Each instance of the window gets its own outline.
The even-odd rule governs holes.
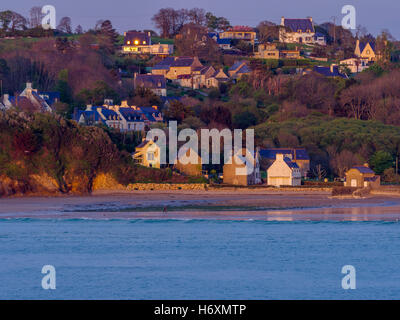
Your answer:
[[[152,152],[148,152],[147,155],[147,159],[151,161],[151,160],[155,160],[154,153]]]

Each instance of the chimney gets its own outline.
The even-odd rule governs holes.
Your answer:
[[[369,164],[368,163],[364,163],[364,165],[362,166],[369,168]]]
[[[4,94],[3,97],[3,102],[5,103],[9,101],[9,94]]]
[[[284,26],[284,23],[285,19],[283,15],[281,18],[281,26]]]
[[[331,73],[334,73],[334,71],[337,66],[336,64],[331,64],[330,69]]]
[[[158,110],[158,107],[157,106],[153,106],[154,109],[157,110]]]
[[[26,88],[28,89],[32,89],[32,83],[31,82],[27,82],[26,84]]]
[[[88,104],[86,108],[86,111],[92,111],[92,105],[90,104]]]
[[[278,154],[276,154],[276,160],[279,161],[283,161],[284,159],[284,155],[280,153]]]

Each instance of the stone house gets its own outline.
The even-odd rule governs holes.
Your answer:
[[[258,148],[253,155],[247,148],[243,148],[231,157],[226,163],[223,167],[223,183],[231,185],[240,185],[245,186],[258,184],[262,183],[260,171],[260,159],[259,152]]]
[[[150,32],[147,33],[138,31],[129,31],[124,33],[124,44],[122,48],[122,53],[127,54],[147,54],[152,55],[167,56],[173,54],[173,44],[152,44],[151,39]]]
[[[134,162],[143,166],[155,168],[160,168],[161,166],[160,162],[161,154],[160,147],[152,140],[143,140],[142,143],[137,146],[133,155]]]
[[[340,62],[340,66],[347,67],[350,71],[352,73],[358,73],[363,71],[368,68],[369,68],[368,59],[369,58],[348,58],[350,59],[341,60]]]
[[[135,89],[139,88],[143,88],[148,89],[158,96],[167,96],[166,80],[164,76],[165,75],[144,74],[139,74],[135,73],[134,76],[134,87]]]
[[[201,157],[194,149],[190,148],[185,148],[184,146],[180,148],[174,168],[182,174],[190,176],[202,176],[202,161]]]
[[[222,39],[240,40],[248,42],[254,44],[256,39],[256,33],[253,28],[246,26],[234,26],[226,31],[219,33],[219,38]]]
[[[301,171],[299,167],[296,162],[292,161],[291,159],[287,157],[283,154],[277,154],[276,159],[272,165],[268,168],[267,173],[268,185],[277,186],[277,187],[284,186],[301,186]]]
[[[369,168],[368,164],[364,164],[363,166],[356,166],[347,171],[345,175],[345,179],[344,186],[349,187],[356,187],[361,188],[365,187],[378,188],[380,185],[380,176],[376,175],[374,171]]]

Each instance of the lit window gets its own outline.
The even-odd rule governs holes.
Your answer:
[[[132,43],[129,41],[127,41],[128,46],[130,44]]]
[[[136,39],[134,42],[135,45],[138,45],[139,43],[138,39],[137,41]]]
[[[143,44],[146,44],[146,41],[143,41]]]

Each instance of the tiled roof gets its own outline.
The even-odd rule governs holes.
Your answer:
[[[180,57],[174,61],[171,66],[172,67],[187,67],[192,65],[194,61],[194,58],[190,57]]]
[[[143,120],[140,112],[131,108],[120,108],[119,111],[126,121],[130,122],[134,121],[135,122],[143,122]]]
[[[142,74],[138,74],[140,75],[136,75],[135,81],[135,85],[139,87],[142,87],[152,89],[165,89],[166,87],[166,80],[164,76],[162,75]]]
[[[310,32],[314,32],[314,28],[312,23],[310,19],[285,19],[284,22],[284,26],[288,28],[293,32],[298,32],[299,30],[302,32],[306,32],[309,30]]]
[[[346,75],[343,74],[339,72],[339,68],[338,66],[334,66],[333,68],[333,72],[332,72],[330,67],[320,66],[314,66],[313,71],[318,73],[327,77],[338,77],[347,78]]]
[[[375,43],[371,41],[372,42],[360,42],[359,47],[360,45],[360,52],[362,53],[367,45],[369,43],[373,51],[375,51]]]
[[[355,169],[357,170],[361,173],[367,173],[374,174],[374,171],[368,167],[364,166],[356,166],[351,169]]]
[[[243,61],[235,61],[233,65],[229,68],[229,71],[234,71],[238,69],[243,63]]]
[[[290,154],[292,155],[292,159],[303,160],[310,160],[310,158],[306,150],[307,149],[297,148],[293,149],[277,148],[269,148],[267,149],[260,149],[260,156],[267,159],[271,160],[275,160],[276,158],[276,154]]]
[[[299,167],[296,162],[293,162],[290,158],[286,157],[285,156],[284,160],[289,167],[292,168],[299,168]]]
[[[172,64],[175,60],[174,57],[168,57],[166,58],[154,66],[152,69],[156,70],[160,70],[169,69]]]

